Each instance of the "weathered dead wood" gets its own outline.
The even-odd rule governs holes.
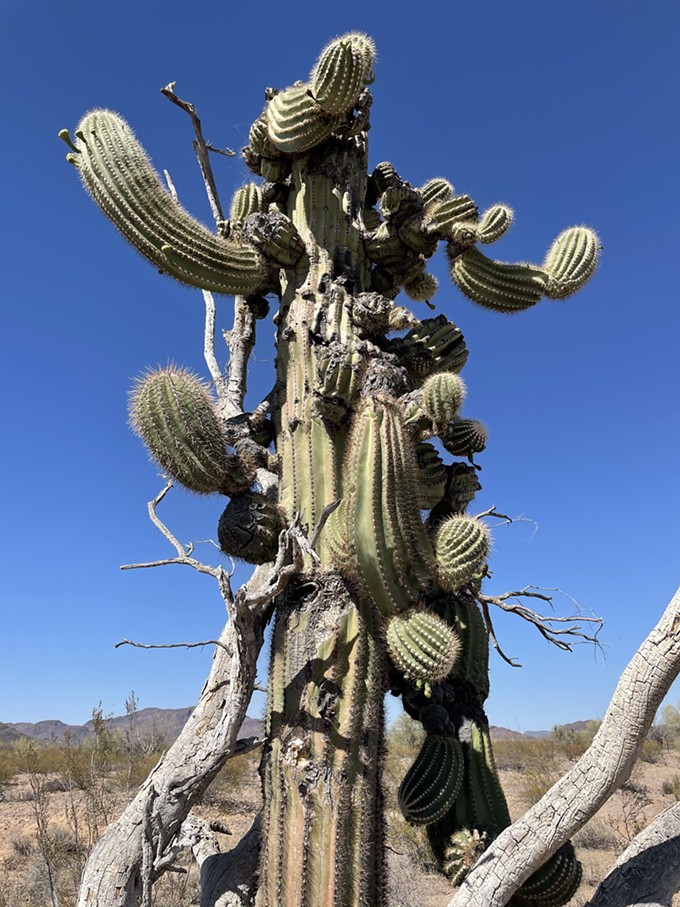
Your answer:
[[[111,825],[92,851],[84,872],[78,901],[79,907],[139,907],[152,882],[167,868],[166,854],[191,808],[214,778],[226,760],[237,751],[237,737],[253,692],[258,656],[262,646],[267,607],[294,570],[294,544],[288,534],[283,533],[281,543],[280,556],[276,564],[262,566],[232,600],[224,598],[231,616],[220,637],[209,676],[196,707],[176,741],[161,759],[121,817]],[[145,862],[148,867],[145,880]]]
[[[630,775],[659,705],[680,672],[680,588],[669,604],[660,621],[640,647],[621,676],[602,724],[590,747],[572,769],[564,775],[536,805],[497,838],[481,858],[447,907],[503,907],[524,880],[593,816]]]
[[[642,903],[647,907],[670,907],[673,896],[680,888],[680,803],[676,803],[660,814],[653,823],[636,836],[616,862],[610,872],[600,884],[595,894],[589,903],[589,907],[630,907]]]

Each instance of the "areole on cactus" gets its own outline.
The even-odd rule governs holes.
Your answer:
[[[251,416],[240,411],[237,432],[196,376],[171,366],[141,377],[131,397],[131,423],[163,470],[190,490],[229,496],[217,533],[224,553],[258,565],[276,559],[279,533],[296,520],[317,550],[301,554],[294,581],[276,598],[263,766],[264,802],[258,907],[329,907],[385,904],[380,774],[383,739],[383,698],[388,684],[428,734],[399,791],[406,819],[424,826],[443,869],[460,882],[478,855],[510,821],[494,764],[484,704],[488,694],[488,631],[478,598],[489,552],[489,529],[466,511],[480,486],[475,466],[442,457],[471,458],[487,445],[482,423],[460,417],[468,349],[460,329],[444,315],[422,317],[393,302],[402,290],[415,301],[430,301],[438,284],[425,268],[441,241],[445,244],[451,277],[465,296],[487,308],[510,313],[530,308],[542,298],[561,299],[581,288],[596,268],[600,245],[594,231],[578,226],[559,234],[541,265],[495,261],[476,247],[499,239],[512,222],[512,210],[499,203],[480,215],[473,199],[439,176],[414,189],[387,160],[368,171],[368,135],[375,50],[372,39],[356,31],[332,40],[323,50],[307,81],[267,94],[266,107],[255,120],[242,156],[253,173],[265,179],[237,189],[230,210],[231,224],[213,233],[182,209],[164,188],[132,130],[117,113],[96,109],[80,120],[69,156],[90,195],[128,241],[158,269],[183,283],[212,292],[241,295],[254,321],[268,313],[267,294],[278,300],[276,387]],[[581,876],[572,850],[565,848],[531,878],[519,893],[522,903],[558,907],[571,897]]]

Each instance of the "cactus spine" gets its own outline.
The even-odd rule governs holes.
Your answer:
[[[470,458],[484,449],[487,434],[479,421],[460,418],[467,348],[461,330],[444,315],[421,319],[393,302],[402,288],[414,301],[429,301],[438,284],[425,268],[440,241],[446,244],[452,280],[470,300],[500,312],[518,312],[546,297],[560,300],[581,288],[596,269],[600,243],[592,230],[578,226],[559,234],[541,266],[493,261],[476,247],[496,241],[512,223],[511,209],[497,204],[480,216],[474,200],[439,177],[414,190],[386,160],[369,172],[367,143],[375,51],[371,38],[352,32],[328,44],[306,82],[267,92],[266,107],[253,123],[243,157],[251,171],[267,180],[237,190],[230,209],[231,226],[221,223],[215,236],[169,197],[127,123],[111,111],[95,110],[83,117],[74,137],[61,133],[87,190],[116,227],[154,266],[188,285],[240,297],[253,320],[268,314],[267,294],[278,297],[276,387],[254,412],[228,420],[196,377],[177,367],[151,372],[139,381],[132,396],[130,421],[162,468],[191,491],[229,495],[217,532],[224,553],[259,564],[275,560],[280,530],[297,519],[317,550],[300,549],[293,580],[276,599],[263,764],[264,810],[258,907],[360,907],[385,905],[380,774],[383,737],[382,701],[386,677],[428,736],[400,788],[400,804],[410,822],[425,825],[433,850],[453,879],[461,880],[478,854],[510,820],[493,761],[484,705],[488,692],[488,631],[478,598],[489,549],[488,529],[465,511],[479,488],[476,469],[459,461],[444,463],[428,439],[438,437],[449,455]],[[581,874],[572,850],[564,848],[526,882],[517,904],[558,907],[575,892]],[[266,465],[269,483],[257,486]]]

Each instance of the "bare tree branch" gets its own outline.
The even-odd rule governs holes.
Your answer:
[[[247,391],[247,364],[255,344],[255,315],[242,296],[235,296],[233,329],[222,332],[229,352],[228,377],[225,388],[222,384],[222,394],[220,395],[218,407],[221,416],[226,419],[242,414],[245,396]]]
[[[218,226],[224,221],[224,217],[209,159],[208,149],[202,134],[201,123],[193,104],[179,98],[174,92],[175,82],[171,82],[160,90],[163,95],[190,115],[196,138],[193,144],[198,160],[214,219]]]
[[[204,358],[215,387],[219,398],[226,390],[226,380],[217,360],[215,352],[215,332],[216,310],[213,294],[206,290],[202,291],[205,305]]]
[[[563,616],[541,614],[518,603],[508,604],[509,599],[526,598],[540,599],[552,605],[552,597],[545,592],[558,590],[540,590],[530,587],[494,596],[479,594],[479,599],[492,642],[499,653],[508,663],[515,667],[521,666],[516,662],[504,655],[499,646],[493,628],[488,606],[493,605],[508,613],[515,614],[534,626],[549,643],[564,651],[572,651],[574,640],[593,644],[599,646],[598,635],[604,623],[601,618],[588,616],[581,613]],[[594,625],[596,629],[592,632],[588,632],[582,627],[583,623]]]
[[[190,648],[203,647],[207,645],[214,645],[224,647],[224,644],[219,640],[212,639],[191,643],[187,642],[159,644],[145,644],[126,639],[122,639],[113,647],[118,648],[124,645],[128,645],[139,648],[146,649]]]
[[[503,907],[523,882],[598,811],[609,798],[629,777],[659,706],[680,671],[680,592],[679,588],[656,627],[642,644],[622,674],[602,723],[589,749],[534,807],[499,836],[482,856],[452,900],[448,907]]]

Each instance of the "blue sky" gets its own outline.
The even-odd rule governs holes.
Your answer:
[[[480,459],[484,489],[475,505],[533,519],[495,529],[492,592],[534,584],[559,588],[605,619],[604,656],[581,646],[572,655],[556,652],[520,621],[499,615],[495,624],[504,649],[525,665],[516,671],[492,655],[491,721],[523,731],[603,714],[618,676],[678,586],[678,329],[677,245],[678,239],[678,4],[576,0],[568,9],[543,2],[423,3],[421,15],[400,15],[392,4],[347,2],[332,8],[302,0],[290,7],[265,0],[255,6],[207,2],[193,9],[176,1],[119,3],[114,10],[80,1],[0,0],[0,74],[3,86],[2,199],[2,405],[5,441],[0,448],[2,503],[0,593],[0,721],[87,720],[94,705],[119,714],[131,689],[143,706],[178,707],[195,702],[210,664],[211,650],[144,651],[113,646],[122,636],[148,643],[213,639],[224,621],[223,606],[209,579],[180,567],[121,573],[119,564],[169,556],[169,548],[147,520],[146,503],[162,486],[141,445],[126,426],[126,398],[132,379],[147,366],[172,360],[202,372],[202,296],[161,276],[126,245],[81,189],[56,133],[96,105],[116,109],[130,121],[158,168],[168,168],[185,205],[208,224],[211,216],[193,155],[189,119],[160,95],[158,88],[175,79],[179,96],[195,101],[211,142],[239,150],[263,104],[263,89],[304,79],[325,41],[348,30],[366,30],[378,43],[370,162],[389,159],[413,185],[444,175],[483,208],[500,200],[515,208],[516,224],[492,251],[503,260],[539,260],[562,228],[583,222],[597,229],[604,247],[600,269],[585,290],[566,302],[546,302],[513,319],[476,309],[446,279],[443,255],[432,266],[442,281],[436,307],[460,324],[470,349],[466,414],[487,423],[491,441]],[[176,490],[161,513],[182,540],[213,538],[223,503]],[[273,326],[267,320],[250,370],[252,406],[271,387]],[[223,203],[250,176],[239,158],[214,161]],[[230,300],[220,299],[220,324],[229,326]]]

